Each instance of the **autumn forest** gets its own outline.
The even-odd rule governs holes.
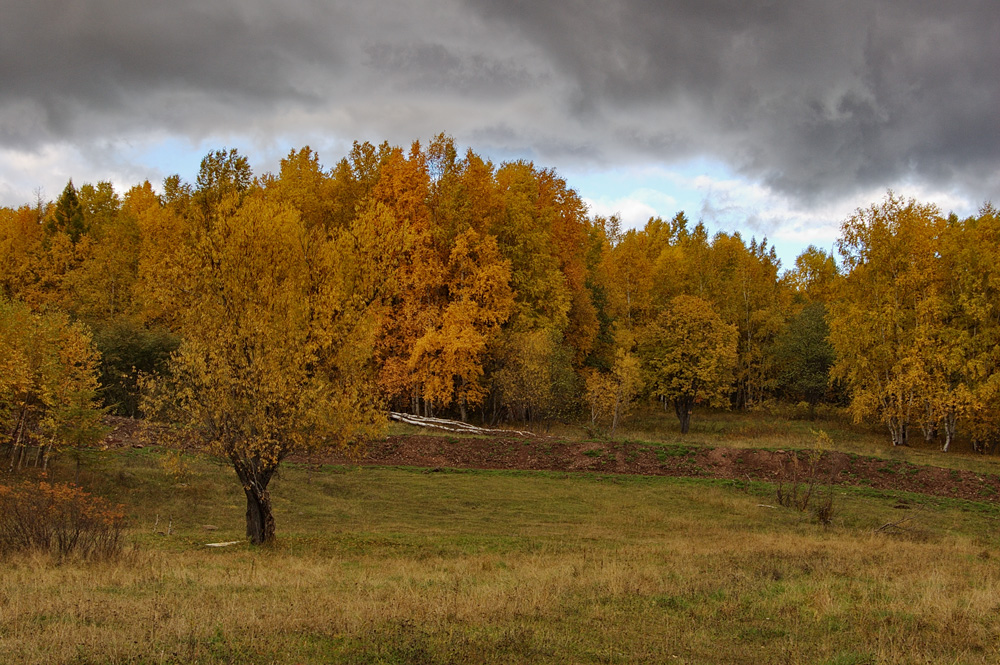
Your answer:
[[[683,433],[704,406],[754,410],[779,402],[846,407],[856,421],[882,427],[894,446],[922,437],[946,450],[958,437],[979,452],[994,450],[1000,429],[1000,218],[989,204],[968,220],[944,215],[936,207],[889,194],[844,221],[836,257],[811,247],[785,269],[767,241],[708,231],[681,213],[626,231],[616,218],[592,217],[575,191],[553,171],[522,161],[494,165],[442,135],[409,148],[359,143],[330,169],[308,147],[290,152],[276,173],[255,175],[235,149],[207,154],[194,184],[170,176],[157,191],[148,181],[119,193],[108,182],[67,186],[57,200],[0,209],[0,412],[13,466],[35,440],[39,455],[96,441],[104,413],[161,420],[198,435],[230,460],[244,485],[260,539],[273,532],[266,488],[278,463],[292,451],[330,445],[350,446],[379,430],[389,410],[494,424],[580,422],[597,431],[614,433],[635,404],[656,404],[676,414]]]

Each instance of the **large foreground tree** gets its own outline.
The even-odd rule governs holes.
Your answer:
[[[230,460],[246,494],[246,536],[255,544],[273,540],[275,528],[268,486],[283,459],[292,453],[320,447],[347,446],[378,426],[382,417],[375,401],[369,363],[378,319],[378,275],[384,275],[385,248],[372,246],[398,235],[376,211],[356,218],[354,227],[330,233],[321,226],[308,228],[294,208],[269,201],[259,189],[240,199],[226,198],[205,217],[188,225],[181,243],[162,261],[149,264],[164,269],[175,278],[172,282],[158,281],[155,272],[143,278],[172,291],[170,299],[177,307],[175,324],[184,341],[170,359],[168,376],[148,383],[147,410],[181,424]]]

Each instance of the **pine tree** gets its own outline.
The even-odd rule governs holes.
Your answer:
[[[83,206],[80,203],[78,195],[71,179],[67,184],[59,198],[46,225],[46,230],[50,233],[62,232],[66,233],[74,244],[87,232]]]

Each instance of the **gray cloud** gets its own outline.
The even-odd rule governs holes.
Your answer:
[[[736,171],[802,201],[821,200],[910,178],[945,187],[964,187],[982,199],[1000,194],[1000,80],[993,71],[1000,60],[1000,13],[993,0],[847,0],[839,3],[783,0],[585,0],[540,2],[521,0],[418,0],[410,3],[309,0],[189,0],[123,3],[112,0],[16,0],[5,7],[0,37],[0,147],[30,151],[54,142],[97,143],[158,132],[198,139],[220,133],[386,139],[398,143],[446,130],[480,150],[533,155],[544,163],[612,165],[706,155],[724,161]]]
[[[571,11],[565,3],[473,1],[479,10],[520,30],[549,54],[561,74],[572,82],[576,100],[568,106],[584,117],[600,117],[628,138],[623,144],[636,151],[660,152],[705,150],[725,160],[746,175],[762,179],[778,190],[808,198],[913,176],[939,181],[963,180],[973,187],[996,189],[1000,140],[1000,81],[993,72],[1000,59],[1000,11],[992,1],[963,0],[955,3],[859,0],[844,2],[664,2],[653,0],[576,3]],[[691,138],[663,141],[664,131]],[[635,107],[654,110],[637,115]]]

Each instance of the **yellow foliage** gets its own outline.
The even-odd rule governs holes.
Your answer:
[[[836,297],[830,302],[830,340],[838,356],[831,374],[846,383],[852,394],[851,409],[856,420],[876,417],[888,426],[895,445],[906,444],[909,429],[916,420],[926,379],[928,358],[920,354],[920,339],[940,326],[939,308],[938,235],[942,221],[936,208],[900,199],[890,193],[882,203],[859,211],[843,224],[840,250],[849,273],[837,285]]]
[[[692,406],[702,402],[717,405],[725,404],[734,378],[733,371],[737,363],[737,333],[735,327],[724,323],[708,301],[692,296],[677,296],[671,300],[668,307],[657,320],[644,330],[640,350],[646,366],[648,381],[654,395],[674,404],[683,432],[687,431]]]
[[[66,315],[59,313],[35,314],[23,303],[0,301],[0,418],[15,447],[23,446],[29,432],[35,427],[49,440],[61,445],[86,446],[98,440],[104,432],[100,422],[102,411],[97,406],[97,368],[99,356],[86,329],[78,323],[71,323]]]
[[[591,426],[609,426],[611,435],[615,433],[617,427],[628,414],[635,398],[643,388],[642,374],[639,359],[624,348],[617,348],[615,354],[615,359],[611,371],[605,372],[590,370],[585,374],[586,396],[591,412]]]
[[[182,242],[149,268],[170,270],[178,280],[149,288],[153,292],[162,291],[162,302],[182,306],[172,316],[184,342],[170,360],[170,376],[146,379],[146,409],[179,422],[231,460],[248,498],[248,537],[260,543],[274,536],[267,485],[279,463],[292,452],[327,446],[347,446],[379,430],[384,421],[371,384],[368,364],[377,327],[379,303],[356,291],[358,285],[371,285],[370,266],[361,265],[349,230],[341,230],[329,237],[323,229],[307,230],[294,208],[269,201],[262,192],[254,192],[237,205],[221,205],[210,224],[182,230]],[[146,279],[155,279],[159,270],[152,270]]]
[[[423,398],[441,406],[448,406],[457,402],[462,410],[480,404],[486,392],[480,381],[483,371],[482,365],[487,344],[511,314],[514,302],[510,281],[510,264],[500,256],[496,241],[492,236],[482,236],[473,229],[469,229],[457,237],[446,269],[445,285],[449,299],[438,319],[414,343],[407,365],[415,381],[420,385]]]

